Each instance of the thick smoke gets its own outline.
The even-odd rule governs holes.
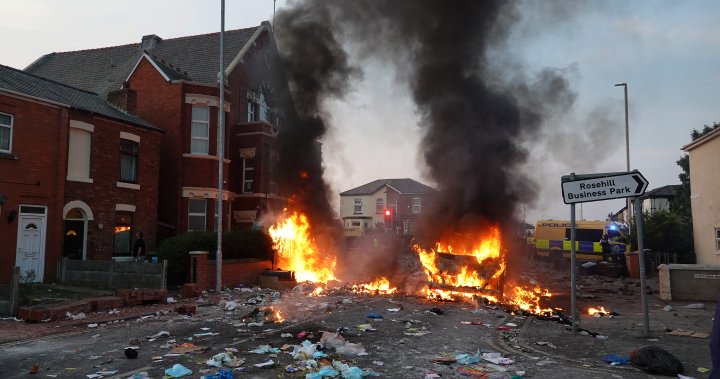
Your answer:
[[[318,108],[322,98],[343,95],[352,71],[337,35],[360,46],[363,53],[376,55],[398,65],[401,81],[406,81],[417,107],[423,132],[421,149],[428,176],[436,183],[440,194],[430,212],[424,214],[418,235],[426,242],[435,241],[448,234],[473,232],[485,226],[500,224],[503,229],[514,230],[517,224],[513,219],[518,204],[533,202],[537,192],[535,183],[520,172],[519,168],[527,159],[528,153],[521,145],[521,138],[534,134],[549,115],[572,105],[575,96],[561,71],[545,70],[531,80],[526,80],[520,68],[508,63],[506,72],[498,73],[489,63],[507,38],[508,31],[519,19],[514,2],[465,0],[455,1],[418,0],[358,0],[350,2],[313,0],[295,4],[278,19],[277,36],[290,68],[289,74],[303,126],[281,147],[303,150],[286,161],[294,171],[302,161],[321,171],[318,154],[305,154],[317,149],[316,141],[326,129]],[[321,196],[326,193],[324,184],[319,184]]]
[[[342,97],[347,91],[351,77],[359,72],[350,65],[348,56],[337,39],[337,33],[332,30],[329,9],[317,6],[296,6],[295,8],[279,12],[275,29],[278,45],[286,75],[290,85],[297,117],[291,121],[292,125],[282,129],[278,136],[278,149],[280,153],[278,165],[280,186],[292,192],[291,204],[293,209],[305,213],[316,227],[328,227],[334,223],[335,217],[328,199],[329,188],[323,177],[323,171],[320,139],[327,133],[327,117],[322,110],[322,100],[331,97]]]

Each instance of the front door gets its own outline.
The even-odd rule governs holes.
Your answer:
[[[45,222],[46,218],[44,214],[23,214],[21,206],[21,213],[19,219],[19,226],[17,246],[16,263],[25,282],[42,282],[43,278],[45,253],[44,249],[45,241]],[[31,207],[35,209],[40,207]]]
[[[72,259],[83,259],[84,257],[85,225],[85,220],[65,220],[65,230],[63,246],[63,256]]]

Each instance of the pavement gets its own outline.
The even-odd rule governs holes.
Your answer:
[[[216,373],[220,369],[207,365],[207,360],[220,353],[229,351],[245,362],[233,375],[248,378],[305,377],[319,369],[303,370],[289,352],[303,340],[319,342],[324,332],[340,331],[346,341],[362,345],[368,355],[343,355],[326,345],[327,362],[336,361],[390,378],[480,377],[501,378],[656,378],[628,364],[612,366],[602,360],[609,353],[625,357],[642,346],[655,345],[672,354],[684,365],[686,376],[706,379],[712,367],[708,342],[716,303],[666,302],[658,300],[656,276],[649,278],[649,335],[645,337],[638,279],[587,275],[578,275],[578,333],[557,318],[542,318],[508,310],[501,306],[479,302],[440,302],[404,295],[373,296],[354,294],[344,289],[331,290],[323,296],[309,296],[309,291],[276,291],[264,289],[233,289],[192,299],[180,299],[174,304],[156,304],[123,308],[116,311],[89,312],[83,320],[63,320],[32,324],[11,320],[0,320],[0,378],[84,378],[110,369],[119,371],[102,377],[126,378],[144,371],[152,378],[159,378],[176,363],[193,370],[188,379]],[[569,309],[569,271],[546,262],[534,261],[518,269],[516,280],[528,283],[540,283],[553,293],[552,306]],[[256,309],[271,307],[283,313],[284,321],[260,320]],[[462,364],[456,359],[462,354],[472,357],[495,352],[496,364],[484,359],[474,363]],[[205,349],[194,353],[172,355],[172,348],[183,343],[192,343]],[[585,314],[587,308],[600,306],[613,312],[613,316],[596,317]],[[129,345],[138,345],[138,359],[127,359],[123,353]],[[278,353],[250,353],[262,345],[285,349]],[[176,312],[177,306],[194,306],[195,310],[191,316]],[[274,363],[267,367],[254,366],[270,360]],[[383,319],[367,318],[371,313],[382,315]],[[167,331],[169,335],[151,338],[161,331]],[[37,364],[38,374],[30,374]],[[364,332],[358,326],[373,329]]]

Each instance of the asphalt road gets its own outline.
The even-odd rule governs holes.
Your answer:
[[[104,377],[127,378],[138,372],[147,372],[151,378],[161,378],[167,369],[178,363],[192,370],[191,379],[215,373],[220,369],[206,365],[208,359],[229,349],[237,349],[236,356],[244,360],[241,370],[233,372],[235,378],[299,378],[318,370],[287,372],[299,367],[289,352],[303,340],[318,342],[326,330],[330,335],[339,330],[347,342],[362,345],[367,355],[344,355],[329,347],[324,350],[330,357],[316,359],[339,362],[390,378],[474,377],[480,369],[490,378],[530,377],[535,378],[644,378],[653,377],[629,365],[611,366],[601,361],[604,354],[625,354],[643,345],[654,344],[665,347],[683,361],[688,375],[698,378],[708,377],[697,369],[711,368],[707,339],[665,335],[665,331],[679,328],[709,331],[714,304],[704,309],[689,309],[678,303],[672,312],[663,310],[657,300],[652,300],[651,337],[638,336],[641,328],[637,294],[625,290],[635,287],[635,282],[585,276],[580,280],[582,305],[602,303],[620,310],[620,315],[612,319],[581,316],[580,325],[608,338],[572,334],[567,326],[553,321],[512,314],[501,308],[475,302],[441,303],[415,297],[355,295],[342,289],[321,297],[310,297],[307,292],[257,290],[252,292],[230,291],[206,298],[191,317],[170,313],[102,323],[95,327],[86,327],[74,332],[0,344],[0,378],[85,378],[101,370],[118,370],[117,374]],[[545,270],[526,272],[526,280],[540,280],[549,284],[562,285],[566,278],[544,265]],[[255,310],[267,306],[280,310],[286,320],[280,323],[248,324],[262,319],[262,314],[249,317]],[[442,362],[462,354],[471,359],[477,354],[492,353],[507,360],[497,365],[483,359],[476,363]],[[189,342],[204,350],[182,355],[169,355],[172,346]],[[278,353],[250,353],[262,344],[281,349]],[[126,359],[124,350],[131,345],[139,346],[137,359]],[[226,301],[234,301],[239,304],[235,310],[226,310]],[[253,366],[270,360],[275,363],[265,368]],[[564,303],[568,298],[560,293],[555,302]],[[382,319],[368,318],[373,312],[382,315]],[[170,335],[148,338],[162,331]],[[38,368],[38,374],[29,374],[35,364]]]

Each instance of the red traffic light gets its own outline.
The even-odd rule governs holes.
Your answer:
[[[391,214],[391,210],[390,209],[386,209],[385,211],[385,215],[388,216],[392,215]]]

